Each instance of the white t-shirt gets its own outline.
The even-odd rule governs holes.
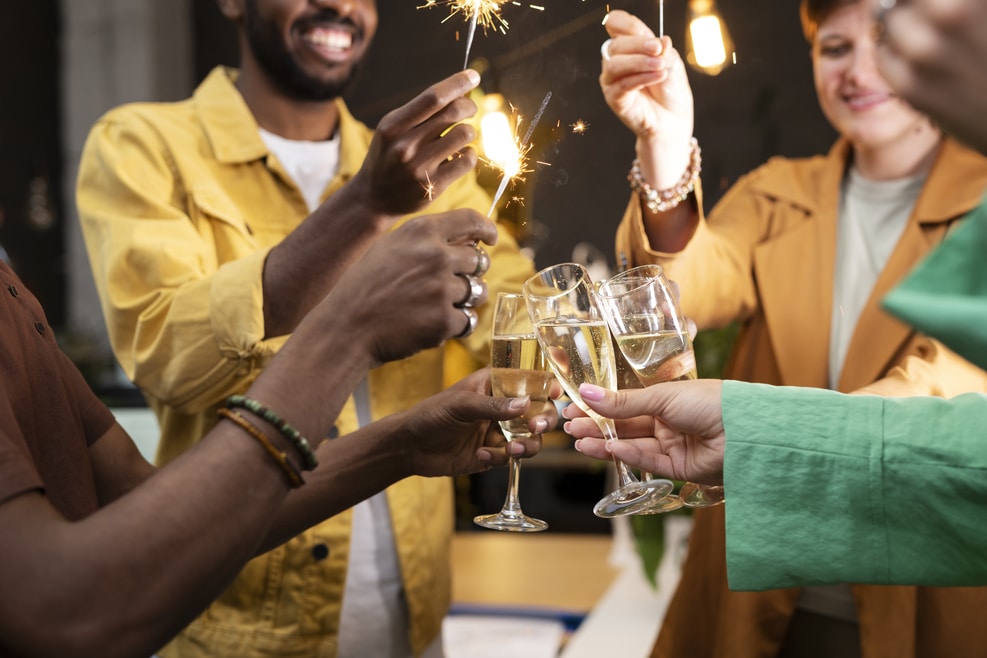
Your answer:
[[[874,181],[863,178],[855,168],[851,167],[844,182],[839,213],[829,356],[829,387],[833,389],[837,387],[848,348],[859,318],[878,278],[899,240],[925,181],[926,175],[886,181]]]
[[[382,492],[354,506],[350,549],[341,615],[337,658],[410,658],[412,654],[408,634],[409,618],[386,494]],[[315,142],[290,140],[260,129],[262,139],[298,187],[311,213],[320,205],[322,194],[338,169],[340,146],[338,135],[329,140]],[[371,422],[368,384],[365,377],[354,392],[358,418],[361,427]],[[442,644],[440,636],[427,650],[422,658],[442,658]]]
[[[829,389],[837,388],[849,345],[861,313],[878,278],[899,240],[925,181],[926,175],[886,181],[874,181],[863,178],[855,167],[851,167],[843,184],[839,212],[829,355]],[[802,588],[798,603],[800,609],[829,617],[852,622],[857,622],[856,607],[849,584]]]

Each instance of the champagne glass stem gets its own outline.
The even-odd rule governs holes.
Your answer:
[[[616,468],[621,487],[638,482],[638,480],[624,463],[616,457],[611,457]],[[597,422],[601,429],[608,443],[616,442],[618,437],[613,419],[598,417]]]
[[[507,495],[502,510],[502,514],[514,517],[523,515],[520,505],[518,495],[518,489],[520,462],[516,457],[510,455],[508,469],[508,480]]]

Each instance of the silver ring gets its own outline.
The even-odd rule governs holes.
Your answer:
[[[478,323],[478,316],[476,311],[470,307],[460,307],[460,310],[463,312],[467,319],[467,324],[461,333],[454,337],[458,339],[467,337],[473,333]]]
[[[466,298],[455,306],[462,307],[466,307],[471,308],[475,306],[483,294],[485,289],[481,280],[476,276],[459,273],[456,275],[466,280],[469,287]]]
[[[600,51],[602,58],[606,61],[610,61],[611,57],[610,52],[610,46],[612,42],[612,39],[606,39],[601,45]]]
[[[477,253],[477,265],[471,276],[479,277],[486,273],[489,269],[491,262],[489,254],[477,243],[472,243]]]

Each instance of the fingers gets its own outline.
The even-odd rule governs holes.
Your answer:
[[[651,28],[638,17],[623,10],[612,10],[607,15],[604,25],[607,32],[611,37],[624,36],[655,37],[655,35]]]
[[[455,271],[472,274],[475,269],[479,257],[475,251],[474,243],[481,242],[488,245],[495,245],[498,238],[496,227],[494,223],[474,210],[463,208],[435,215],[430,215],[430,221],[435,222],[436,228],[445,238],[448,243],[462,246],[463,267]]]
[[[378,126],[378,130],[397,130],[401,134],[437,115],[455,101],[461,99],[480,84],[480,74],[468,68],[434,84],[403,106],[387,114]],[[445,125],[448,126],[467,117],[459,117]],[[475,104],[472,109],[475,113]]]

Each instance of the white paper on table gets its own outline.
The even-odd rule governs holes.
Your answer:
[[[507,656],[514,658],[556,658],[565,633],[565,626],[561,621],[542,619],[506,617],[485,615],[457,615],[447,616],[443,622],[443,646],[446,658],[503,658]]]

